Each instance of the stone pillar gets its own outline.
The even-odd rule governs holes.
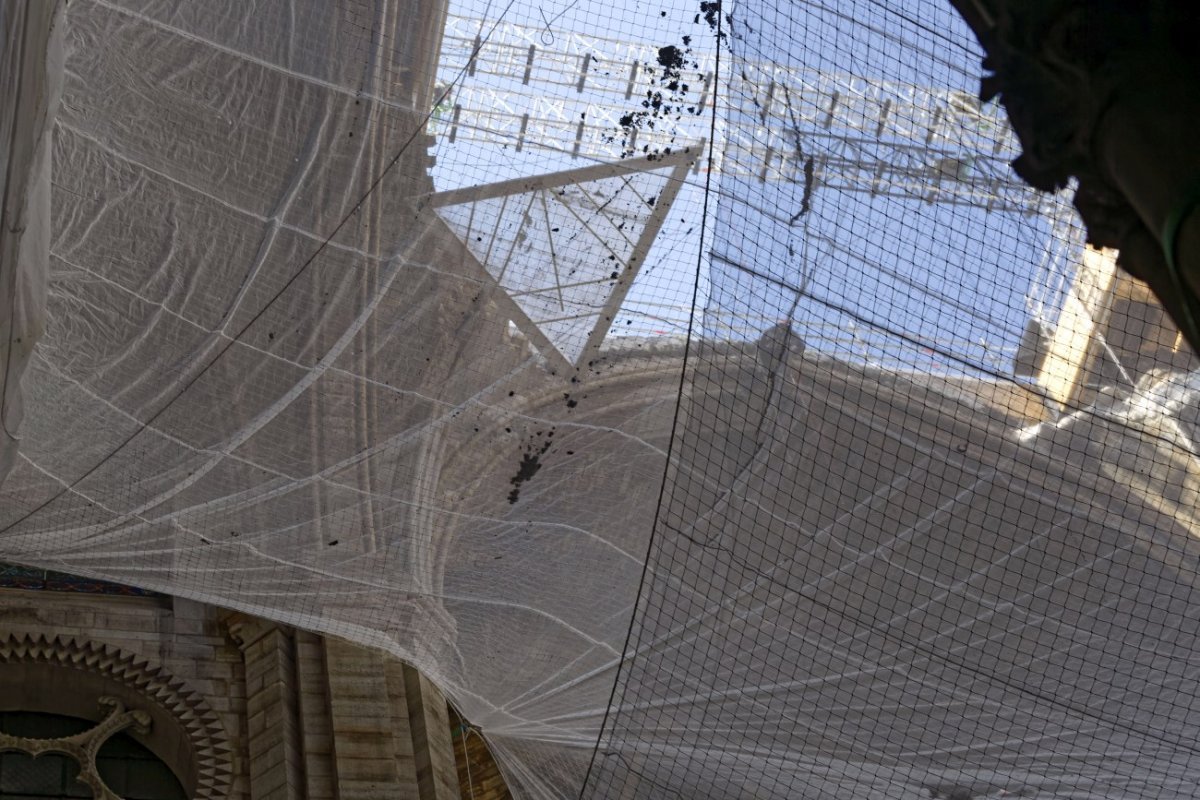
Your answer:
[[[306,800],[338,800],[334,759],[333,733],[329,701],[328,678],[326,673],[324,640],[318,635],[307,631],[297,631],[295,635],[296,651],[296,669],[302,737],[302,754],[306,784]]]
[[[247,702],[247,722],[251,800],[300,800],[305,797],[304,766],[300,744],[295,654],[290,633],[266,621],[240,617],[229,623],[229,630],[244,654]]]
[[[334,758],[339,800],[458,800],[459,794],[445,698],[430,681],[414,669],[382,653],[330,637],[325,640]]]
[[[245,665],[246,721],[251,800],[459,800],[458,782],[445,698],[435,686],[414,669],[381,652],[339,639],[291,629],[233,612],[225,618],[228,631],[241,649]]]
[[[460,794],[457,779],[457,769],[450,732],[447,702],[440,690],[414,668],[404,665],[403,670],[405,691],[414,748],[416,772],[421,800],[459,800]]]
[[[403,751],[406,740],[410,741],[406,716],[395,714],[387,679],[387,667],[383,654],[334,638],[326,638],[325,643],[334,760],[339,800],[419,800],[411,757]]]

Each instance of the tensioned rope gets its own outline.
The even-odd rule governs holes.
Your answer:
[[[693,278],[692,299],[670,435],[653,519],[648,539],[638,588],[632,608],[630,620],[612,688],[598,734],[579,793],[580,800],[585,795],[616,697],[622,672],[629,661],[630,646],[637,621],[637,612],[646,587],[652,550],[658,530],[667,490],[671,461],[678,439],[680,415],[695,331],[696,312],[701,286],[701,278],[704,260],[704,243],[708,225],[712,175],[712,143],[716,141],[717,110],[721,104],[716,100],[720,89],[721,44],[723,35],[721,14],[717,14],[715,27],[714,98],[711,107],[708,160],[710,168],[706,170],[700,228],[700,244],[697,250],[696,265]]]

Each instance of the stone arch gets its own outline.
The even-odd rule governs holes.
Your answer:
[[[101,697],[112,698],[128,708],[144,710],[151,732],[131,734],[174,771],[190,797],[200,800],[219,800],[229,795],[232,781],[232,751],[223,723],[201,695],[161,666],[116,647],[81,638],[24,634],[0,634],[0,711],[36,711],[67,715],[100,722],[105,714],[96,700]]]

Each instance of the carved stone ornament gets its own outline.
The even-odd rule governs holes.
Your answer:
[[[15,750],[28,753],[59,752],[75,758],[81,765],[80,779],[92,787],[96,798],[117,798],[102,783],[94,770],[94,756],[104,741],[119,731],[128,729],[175,773],[189,797],[199,800],[222,800],[229,795],[232,778],[232,752],[223,723],[201,695],[160,666],[115,647],[73,637],[53,637],[0,633],[0,711],[33,711],[95,719],[97,698],[109,711],[91,729],[75,736],[46,740],[0,736],[0,750]]]
[[[109,709],[107,715],[90,729],[71,736],[46,739],[14,736],[0,732],[0,752],[9,751],[21,752],[35,757],[45,753],[57,753],[71,757],[79,764],[80,770],[76,780],[92,788],[93,796],[99,800],[122,800],[103,781],[96,767],[96,757],[103,744],[113,735],[130,727],[142,734],[148,734],[152,718],[143,710],[126,710],[122,702],[113,697],[101,697],[97,699],[101,706]]]

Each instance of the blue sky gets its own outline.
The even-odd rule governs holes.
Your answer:
[[[1028,319],[1025,296],[1049,244],[1050,224],[1038,217],[894,197],[877,197],[816,186],[809,194],[809,212],[796,217],[805,193],[801,181],[758,181],[729,174],[713,175],[704,254],[698,252],[704,175],[696,173],[679,197],[613,331],[642,335],[684,332],[698,262],[701,280],[702,331],[709,335],[754,335],[785,317],[812,347],[844,357],[937,371],[1002,374],[1011,369],[1011,354]],[[756,1],[730,5],[733,26],[724,20],[726,70],[738,56],[821,73],[849,74],[975,95],[981,56],[972,36],[947,3],[873,0],[768,3]],[[653,55],[662,46],[686,47],[699,68],[689,92],[694,99],[698,73],[710,69],[716,38],[696,4],[579,0],[539,3],[468,0],[451,4],[451,14],[537,28],[538,54],[586,50],[588,35],[608,40],[594,51],[609,59],[592,70],[620,73],[630,58],[643,57],[654,70]],[[451,144],[442,139],[434,179],[442,189],[579,166],[582,160],[552,149],[527,147],[522,150],[474,141]],[[467,76],[445,64],[439,79],[478,92],[493,90],[537,116],[540,102],[557,98],[566,118],[596,112],[604,103],[570,87],[536,86],[523,90],[518,80],[486,75]],[[738,126],[752,139],[757,98],[744,95],[727,88],[721,127]],[[710,116],[670,118],[681,140],[706,134]],[[823,154],[822,139],[801,125],[797,145],[817,158]]]

